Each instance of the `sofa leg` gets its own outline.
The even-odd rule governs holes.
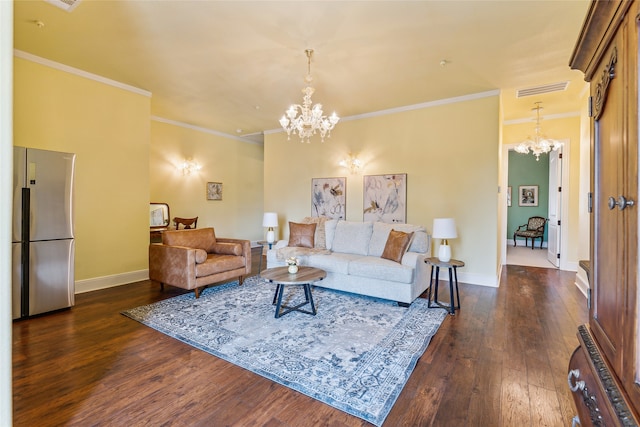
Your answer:
[[[406,308],[410,307],[411,304],[410,303],[398,302],[397,301],[397,305],[400,307],[402,307]]]
[[[195,295],[196,299],[199,298],[200,294],[200,290],[199,288],[195,288]]]
[[[241,276],[239,276],[239,285],[242,285],[243,283],[244,278],[241,274]]]

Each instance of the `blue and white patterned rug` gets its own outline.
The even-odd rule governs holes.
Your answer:
[[[317,316],[295,312],[274,319],[275,308],[272,304],[275,286],[253,276],[241,286],[236,282],[206,289],[198,300],[190,293],[127,311],[123,314],[163,333],[346,412],[379,426],[383,423],[422,354],[447,314],[445,310],[427,307],[427,300],[418,298],[409,308],[398,307],[394,302],[315,287],[312,293],[317,310]],[[297,297],[303,296],[302,287],[287,285],[283,302],[293,306]]]

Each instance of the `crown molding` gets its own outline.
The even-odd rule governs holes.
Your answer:
[[[388,109],[345,117],[340,119],[340,122],[357,120],[381,116],[403,112],[435,107],[450,104],[496,96],[500,94],[500,90],[492,90],[478,93],[432,101],[416,104]],[[267,130],[263,134],[271,134],[285,131],[281,128],[277,129]]]
[[[172,125],[189,129],[205,133],[239,141],[247,143],[262,145],[257,142],[253,140],[235,135],[229,134],[222,132],[198,126],[186,123],[157,116],[151,116],[151,120],[158,122]]]
[[[152,97],[152,93],[148,91],[110,79],[91,73],[69,66],[44,58],[16,49],[14,49],[14,56],[23,59],[75,75],[102,83],[141,95],[148,97]]]

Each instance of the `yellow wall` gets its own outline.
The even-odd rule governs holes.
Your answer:
[[[496,94],[482,98],[449,103],[439,103],[427,108],[340,122],[329,139],[323,145],[316,137],[311,144],[301,143],[296,135],[289,142],[285,133],[265,134],[265,171],[264,184],[265,210],[278,212],[280,224],[278,231],[280,238],[288,238],[288,221],[296,221],[311,214],[311,178],[347,176],[346,195],[346,216],[348,220],[362,221],[363,205],[362,175],[350,176],[346,170],[338,166],[338,162],[350,152],[356,154],[364,163],[363,175],[407,173],[407,223],[423,224],[430,231],[435,217],[455,217],[460,238],[450,241],[454,258],[465,260],[466,266],[459,271],[461,281],[496,286],[498,217],[497,202],[499,131],[498,115],[499,99]]]
[[[152,202],[163,202],[169,204],[171,217],[198,217],[198,228],[210,226],[215,228],[216,236],[259,240],[263,238],[262,218],[263,210],[263,146],[228,138],[186,127],[157,121],[151,121],[151,145],[149,163],[151,181],[149,186]],[[223,186],[223,196],[221,201],[206,200],[206,182],[221,182]],[[201,165],[203,169],[190,175],[183,175],[177,168],[178,164],[189,158]]]
[[[541,123],[542,132],[549,137],[559,140],[569,140],[570,147],[569,158],[569,164],[563,163],[563,174],[568,166],[569,179],[569,206],[563,206],[563,209],[568,209],[568,221],[565,225],[568,229],[567,253],[562,255],[567,261],[569,269],[576,270],[577,266],[580,229],[579,224],[579,201],[586,201],[580,194],[580,146],[581,136],[580,132],[581,118],[577,113],[575,116],[555,119],[544,119]],[[505,125],[503,131],[503,144],[515,144],[522,141],[528,136],[533,135],[535,123],[530,122]]]
[[[76,259],[75,281],[148,269],[147,249],[149,241],[148,224],[149,181],[150,97],[144,96],[16,57],[14,61],[14,145],[76,153],[75,208]]]

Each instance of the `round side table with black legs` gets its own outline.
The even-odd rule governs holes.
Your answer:
[[[460,302],[458,286],[457,271],[457,267],[464,267],[465,263],[459,260],[451,259],[447,262],[440,261],[438,257],[432,257],[425,259],[425,263],[431,266],[430,284],[427,295],[428,297],[428,307],[432,307],[432,291],[433,293],[433,305],[448,310],[451,315],[455,315],[455,310],[460,308]],[[439,273],[441,268],[448,268],[449,272],[449,285],[450,301],[449,306],[438,301]],[[455,287],[455,295],[454,292],[454,285]]]

